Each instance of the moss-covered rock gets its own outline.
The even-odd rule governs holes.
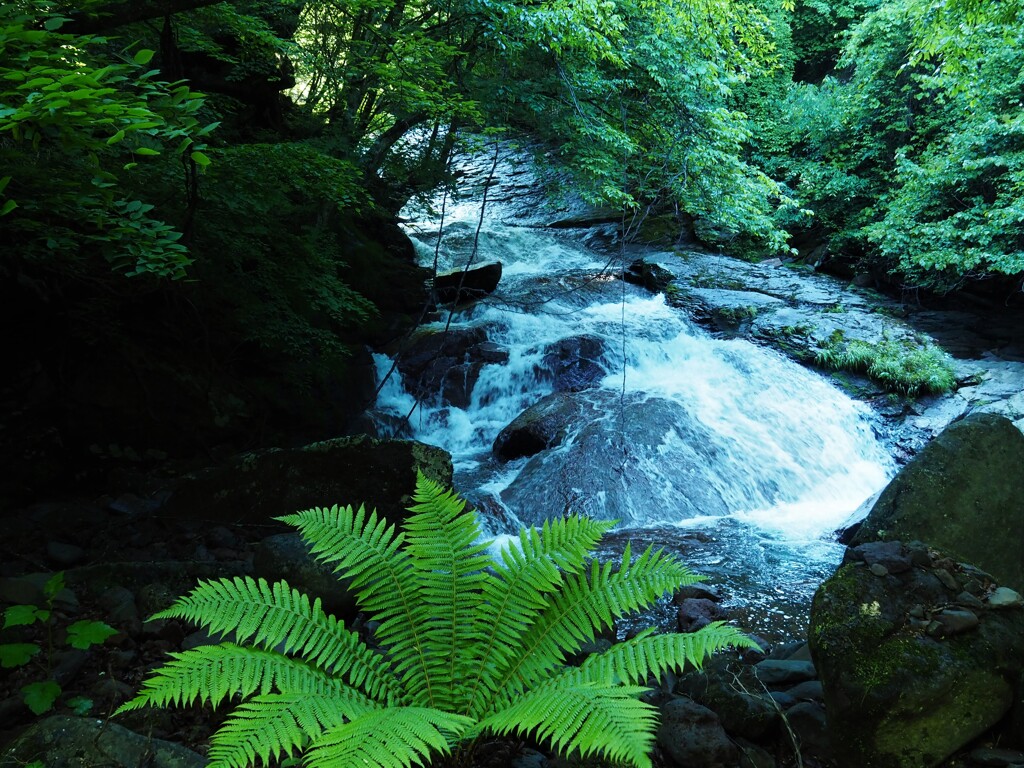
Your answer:
[[[155,768],[202,768],[207,760],[200,755],[179,745],[137,734],[118,725],[93,718],[53,716],[36,723],[0,753],[0,768],[20,768],[32,764],[40,764],[50,768],[79,768],[102,765],[108,768],[126,768],[145,765]]]
[[[814,660],[823,684],[831,738],[842,767],[925,768],[936,765],[999,722],[1012,705],[1024,660],[1024,610],[977,609],[980,622],[973,629],[945,636],[941,622],[934,621],[952,603],[968,578],[962,573],[946,586],[930,568],[917,567],[897,575],[883,574],[859,562],[849,562],[819,588],[813,601],[809,639]]]
[[[1019,591],[1024,590],[1024,513],[1021,505],[1024,498],[1024,436],[1008,419],[990,414],[975,414],[949,426],[894,478],[879,498],[853,539],[853,545],[875,540],[920,540],[973,564],[992,574],[997,580]]]
[[[175,489],[165,508],[171,514],[221,520],[260,521],[310,507],[352,504],[375,508],[393,520],[401,520],[411,500],[418,471],[446,487],[451,487],[453,470],[450,455],[442,449],[413,441],[376,439],[360,435],[319,442],[297,449],[277,449],[240,455],[225,466],[185,478]]]

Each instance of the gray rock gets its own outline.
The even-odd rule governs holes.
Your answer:
[[[992,608],[1004,608],[1021,607],[1024,603],[1024,599],[1017,591],[1004,587],[999,587],[990,594],[987,599],[988,606]]]
[[[577,422],[584,409],[583,405],[571,394],[556,392],[543,398],[525,410],[508,425],[499,432],[493,444],[493,451],[500,459],[507,460],[533,455],[562,443],[570,430]]]
[[[800,744],[802,754],[822,758],[828,758],[831,754],[832,748],[831,739],[828,731],[825,708],[818,702],[804,701],[792,706],[786,711],[785,716],[790,728],[793,732]]]
[[[60,568],[69,567],[80,563],[85,557],[85,551],[82,547],[57,541],[49,541],[46,546],[47,556],[52,563]]]
[[[744,739],[736,739],[736,745],[739,751],[739,768],[776,768],[776,762],[773,756],[763,748]]]
[[[339,579],[332,567],[317,560],[299,534],[280,534],[264,538],[256,548],[254,558],[255,575],[272,583],[283,579],[292,587],[308,595],[311,600],[320,597],[324,611],[343,619],[354,617],[356,610],[356,602],[346,583]]]
[[[853,545],[875,540],[920,540],[979,567],[993,575],[997,581],[1016,589],[1024,589],[1024,552],[1020,545],[1024,538],[1024,516],[1020,512],[1020,500],[1024,495],[1024,435],[1006,418],[990,414],[974,414],[950,425],[899,472],[882,494],[854,537]]]
[[[98,719],[54,716],[33,724],[0,754],[0,768],[21,768],[37,760],[48,768],[81,768],[85,766],[105,766],[109,768],[134,768],[144,765],[154,768],[204,768],[207,759],[179,745],[139,735],[119,725]]]
[[[687,598],[681,601],[678,612],[678,624],[680,631],[685,632],[696,631],[712,622],[724,618],[724,613],[717,603],[711,600],[703,598]]]
[[[988,768],[1004,768],[1024,764],[1024,752],[1006,749],[988,748],[983,747],[972,750],[969,756],[971,763]]]
[[[458,306],[485,297],[496,289],[502,275],[502,266],[499,261],[464,270],[459,270],[437,275],[433,281],[435,294],[439,303],[445,304],[454,303]]]
[[[703,768],[726,768],[735,764],[738,756],[737,750],[721,725],[718,716],[711,710],[683,696],[671,700],[661,707],[660,723],[656,737],[657,743],[670,764],[684,768],[699,766]]]
[[[603,361],[605,346],[604,340],[597,336],[585,334],[564,339],[550,345],[545,349],[542,361],[546,373],[554,378],[554,389],[559,392],[577,392],[597,386],[608,373]]]
[[[834,754],[841,768],[933,768],[1002,720],[1012,704],[1024,663],[1024,612],[987,611],[980,615],[958,609],[937,610],[951,598],[932,573],[917,568],[894,579],[876,579],[867,569],[852,563],[843,566],[817,590],[813,603],[808,637],[823,687]],[[913,608],[929,605],[932,622],[926,635],[908,617]]]
[[[778,708],[769,697],[758,693],[761,689],[749,666],[737,670],[725,665],[712,663],[702,672],[692,672],[681,677],[675,688],[676,692],[682,694],[707,707],[717,714],[722,725],[730,735],[760,741],[775,731],[779,719]]]
[[[904,551],[903,545],[897,541],[888,541],[884,542],[870,542],[854,547],[851,553],[854,557],[862,560],[870,567],[878,565],[885,569],[885,573],[875,575],[884,575],[888,573],[896,574],[909,570],[912,566],[909,552]]]
[[[953,574],[945,568],[935,568],[933,572],[942,584],[948,589],[952,591],[956,591],[960,590],[962,586]]]
[[[934,620],[940,624],[942,629],[941,634],[947,636],[968,632],[978,626],[979,622],[978,616],[974,612],[967,610],[946,609],[933,616]]]
[[[99,604],[105,610],[105,619],[116,624],[137,622],[140,618],[135,599],[135,595],[131,590],[121,586],[113,586],[104,591],[99,598]]]
[[[767,686],[781,687],[788,688],[798,683],[813,679],[817,676],[814,664],[810,662],[797,660],[775,660],[769,659],[755,665],[755,671],[759,680]]]
[[[888,569],[885,566],[878,563],[874,563],[869,566],[870,572],[874,575],[878,577],[883,577],[888,575],[889,573]]]
[[[799,701],[823,701],[824,697],[822,683],[818,680],[810,680],[799,684],[785,691],[785,693]]]

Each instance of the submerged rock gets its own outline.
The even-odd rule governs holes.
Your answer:
[[[852,540],[853,545],[884,539],[920,540],[973,564],[992,574],[997,581],[1019,590],[1024,589],[1024,517],[1021,511],[1021,500],[1024,496],[1024,435],[1006,418],[989,414],[974,414],[949,426],[894,478],[882,494]]]
[[[545,349],[542,362],[548,375],[553,376],[555,390],[574,392],[598,386],[608,372],[602,362],[605,351],[605,341],[596,335],[585,334],[562,339],[550,345]]]

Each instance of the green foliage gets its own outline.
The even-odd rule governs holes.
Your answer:
[[[849,260],[858,258],[877,272],[890,271],[901,281],[943,293],[992,276],[1024,277],[1024,209],[1020,207],[1024,169],[1020,99],[1024,61],[1024,41],[1018,33],[1024,20],[1018,3],[992,5],[965,0],[937,5],[919,0],[886,0],[848,28],[839,66],[843,79],[827,77],[818,85],[795,85],[785,105],[790,115],[788,139],[765,164],[815,215],[813,222],[790,222],[795,231],[827,242],[833,255]],[[833,5],[806,2],[803,7],[825,11]]]
[[[670,554],[649,549],[635,559],[628,548],[619,564],[587,562],[588,555],[610,524],[571,516],[521,533],[516,544],[495,557],[480,543],[476,518],[461,499],[420,475],[409,516],[399,532],[383,518],[362,508],[315,508],[279,519],[296,526],[316,556],[350,582],[360,608],[376,623],[374,647],[286,583],[237,578],[206,582],[156,617],[186,619],[232,640],[179,653],[145,682],[139,695],[118,711],[146,706],[241,701],[211,740],[211,767],[225,768],[272,762],[299,751],[310,766],[371,765],[402,768],[470,747],[484,733],[530,735],[549,741],[557,749],[648,767],[655,723],[653,707],[635,700],[650,677],[689,664],[699,666],[707,654],[729,645],[747,646],[750,640],[718,622],[694,634],[654,636],[649,631],[569,668],[565,660],[613,620],[696,578]]]
[[[864,373],[888,391],[913,396],[920,394],[940,394],[950,391],[956,383],[951,360],[946,353],[929,342],[908,338],[896,340],[888,338],[876,343],[855,339],[848,339],[838,330],[815,354],[814,360],[817,364],[830,369]]]
[[[216,160],[204,178],[204,198],[200,204],[193,236],[194,249],[211,256],[194,267],[196,297],[235,337],[257,347],[268,364],[294,384],[309,385],[341,370],[348,353],[347,342],[354,332],[377,314],[376,307],[351,287],[346,278],[346,254],[351,248],[344,225],[353,212],[370,207],[355,168],[304,143],[239,145],[214,152]]]
[[[32,682],[22,687],[21,692],[25,703],[34,714],[41,715],[51,710],[62,692],[60,684],[50,677],[52,659],[55,648],[53,619],[54,613],[53,608],[55,600],[64,587],[64,572],[57,572],[47,580],[43,589],[47,605],[43,608],[33,605],[14,605],[5,609],[3,629],[41,624],[45,628],[47,641],[44,667],[46,679]],[[104,641],[118,632],[101,621],[81,620],[66,627],[66,642],[70,647],[85,650]],[[2,643],[0,647],[0,667],[11,668],[26,666],[44,650],[37,643]],[[77,711],[81,711],[84,705],[81,697],[76,697],[68,703]]]
[[[0,137],[0,161],[6,170],[0,224],[9,251],[19,259],[73,272],[87,269],[77,263],[100,256],[119,274],[181,278],[192,261],[176,230],[154,215],[153,206],[141,199],[125,199],[122,186],[141,162],[162,153],[178,157],[187,150],[199,151],[201,97],[183,84],[159,81],[158,70],[145,69],[153,50],[121,51],[111,58],[112,41],[99,36],[66,34],[59,31],[67,19],[58,14],[53,3],[40,2],[29,12],[21,2],[0,5]]]

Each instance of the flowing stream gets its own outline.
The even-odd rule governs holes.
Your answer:
[[[614,254],[601,253],[555,231],[485,222],[479,234],[474,264],[501,261],[504,274],[495,295],[453,316],[451,328],[482,327],[508,360],[482,365],[465,408],[447,404],[440,398],[417,405],[397,375],[386,380],[375,413],[383,420],[408,415],[412,438],[443,447],[454,456],[457,487],[477,506],[491,535],[499,537],[523,525],[575,511],[621,522],[608,545],[611,554],[626,540],[670,546],[721,590],[746,629],[778,638],[803,630],[811,593],[842,556],[833,536],[887,481],[896,468],[872,431],[870,412],[817,375],[773,352],[741,340],[719,340],[693,324],[663,298],[617,279]],[[502,462],[491,452],[496,436],[525,409],[561,388],[571,415],[559,444],[530,456]],[[474,248],[477,208],[449,211],[439,248],[437,223],[425,219],[408,227],[424,263],[433,263],[436,248],[441,270],[461,268]],[[378,356],[380,374],[389,370],[391,359]],[[434,326],[443,330],[447,316]]]

